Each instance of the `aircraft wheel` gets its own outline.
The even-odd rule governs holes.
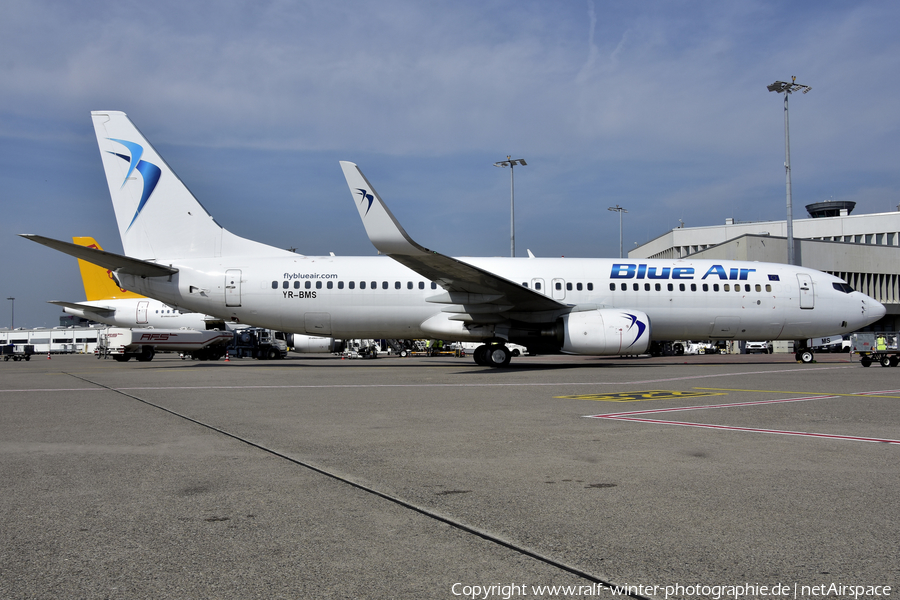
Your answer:
[[[510,362],[512,354],[506,346],[501,344],[501,345],[490,346],[486,352],[489,365],[494,368],[502,368],[507,366]]]
[[[473,353],[473,358],[476,363],[480,366],[488,366],[488,356],[487,358],[488,346],[486,345],[479,345]]]
[[[807,349],[802,349],[798,354],[798,360],[803,363],[808,364],[813,362],[814,358],[814,354],[811,350]]]
[[[891,366],[891,360],[890,356],[886,355],[882,355],[879,360],[880,364],[884,367],[888,367]]]
[[[860,362],[863,367],[870,367],[873,361],[872,360],[869,356],[865,356],[861,357]]]

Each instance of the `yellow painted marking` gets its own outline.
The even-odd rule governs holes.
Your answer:
[[[700,390],[711,390],[725,392],[769,393],[773,393],[783,395],[820,396],[856,397],[885,398],[900,399],[899,395],[884,395],[864,393],[838,393],[828,392],[824,393],[806,392],[767,390],[733,389],[718,388],[693,388]]]
[[[707,396],[726,395],[725,392],[721,393],[706,391],[678,391],[656,390],[599,394],[584,394],[553,397],[560,399],[571,399],[616,402],[630,402],[669,399],[686,398]]]

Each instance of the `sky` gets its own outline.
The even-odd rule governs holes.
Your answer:
[[[785,149],[783,96],[766,91],[767,84],[794,76],[813,91],[789,97],[793,218],[806,218],[805,204],[829,200],[857,201],[856,214],[895,211],[900,203],[900,35],[900,3],[893,1],[706,1],[496,0],[264,1],[0,0],[0,326],[56,327],[61,310],[47,301],[85,299],[75,259],[16,236],[29,232],[59,239],[91,235],[107,250],[122,252],[89,111],[124,110],[220,225],[239,235],[304,254],[374,255],[337,161],[355,161],[415,241],[453,256],[510,256],[510,172],[492,165],[510,156],[527,160],[515,170],[516,252],[520,256],[616,257],[619,252],[619,215],[607,208],[622,206],[625,252],[684,223],[685,227],[785,219]]]

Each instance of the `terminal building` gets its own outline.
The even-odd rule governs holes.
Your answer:
[[[852,202],[821,202],[805,206],[810,218],[792,220],[796,263],[840,277],[855,289],[872,297],[885,305],[887,312],[884,318],[866,329],[881,331],[900,331],[900,211],[870,214],[851,214],[856,204]],[[629,259],[646,259],[650,258],[736,260],[787,263],[787,221],[740,222],[728,217],[723,225],[703,227],[678,227],[628,252]]]

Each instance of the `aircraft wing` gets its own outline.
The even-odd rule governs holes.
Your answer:
[[[111,315],[116,312],[116,308],[97,306],[79,303],[60,301],[48,301],[48,303],[63,307],[81,311],[90,312],[102,315]]]
[[[160,277],[169,276],[178,272],[178,269],[155,263],[78,245],[33,234],[19,234],[22,237],[91,263],[118,273],[144,277]]]
[[[425,277],[437,283],[449,293],[449,298],[438,302],[468,305],[475,304],[505,305],[505,312],[532,312],[569,310],[568,306],[520,284],[465,262],[428,249],[418,244],[409,236],[365,177],[354,163],[342,161],[341,166],[369,238],[377,250]]]

